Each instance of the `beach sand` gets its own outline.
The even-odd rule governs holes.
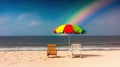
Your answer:
[[[93,50],[91,51],[82,51],[82,58],[77,57],[73,58],[69,57],[69,51],[58,51],[58,56],[55,58],[47,58],[46,53],[46,51],[0,51],[0,67],[120,67],[120,50],[111,50],[107,51],[103,50],[101,51]]]

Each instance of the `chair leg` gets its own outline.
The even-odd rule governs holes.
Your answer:
[[[70,52],[69,56],[72,58],[72,53]]]
[[[49,58],[49,54],[47,54],[48,59]]]
[[[80,58],[82,58],[81,49],[80,51]]]
[[[74,56],[71,52],[71,58],[75,57]]]
[[[81,53],[80,58],[82,58],[82,54]]]

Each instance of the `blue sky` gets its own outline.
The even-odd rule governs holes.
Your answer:
[[[68,15],[73,11],[81,4],[84,4],[88,1],[80,0],[0,0],[0,36],[33,36],[50,35],[56,35],[52,33],[52,30],[57,26],[63,24],[63,22]],[[105,12],[89,22],[88,24],[84,25],[84,27],[86,30],[87,31],[85,35],[120,35],[120,30],[119,32],[120,26],[120,5],[118,5],[116,6],[110,10],[106,12]]]

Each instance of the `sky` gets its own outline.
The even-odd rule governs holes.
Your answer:
[[[71,17],[75,15],[78,11],[86,7],[86,6],[90,6],[87,4],[90,4],[96,0],[0,0],[0,36],[40,36],[53,35],[51,36],[57,35],[52,32],[57,26],[58,26],[62,24],[69,23],[69,20],[67,23],[66,20],[67,20]],[[89,18],[88,18],[83,21],[78,23],[78,25],[81,25],[86,31],[86,33],[82,35],[120,35],[120,1],[118,0],[113,0],[115,1],[111,3],[113,4],[108,7],[110,8],[106,10],[105,11],[106,7],[103,12],[97,11],[99,13],[95,14],[94,13],[95,11],[89,15],[88,14]],[[104,7],[103,5],[102,7]],[[95,15],[92,15],[93,14]]]

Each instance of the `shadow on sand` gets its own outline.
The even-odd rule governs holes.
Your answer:
[[[103,55],[90,54],[83,54],[79,55],[76,55],[71,58],[81,58],[94,57],[99,57]]]
[[[99,57],[103,55],[90,54],[81,54],[81,56],[79,55],[74,56],[71,58],[82,58],[93,57]]]
[[[48,58],[65,58],[67,56],[51,56]]]
[[[81,58],[93,57],[99,57],[103,55],[90,54],[83,54],[82,53]]]
[[[80,55],[76,55],[70,58],[82,58],[95,57],[99,57],[103,55],[90,54],[84,54]],[[71,57],[69,56],[52,56],[50,57],[48,58],[60,58]]]

